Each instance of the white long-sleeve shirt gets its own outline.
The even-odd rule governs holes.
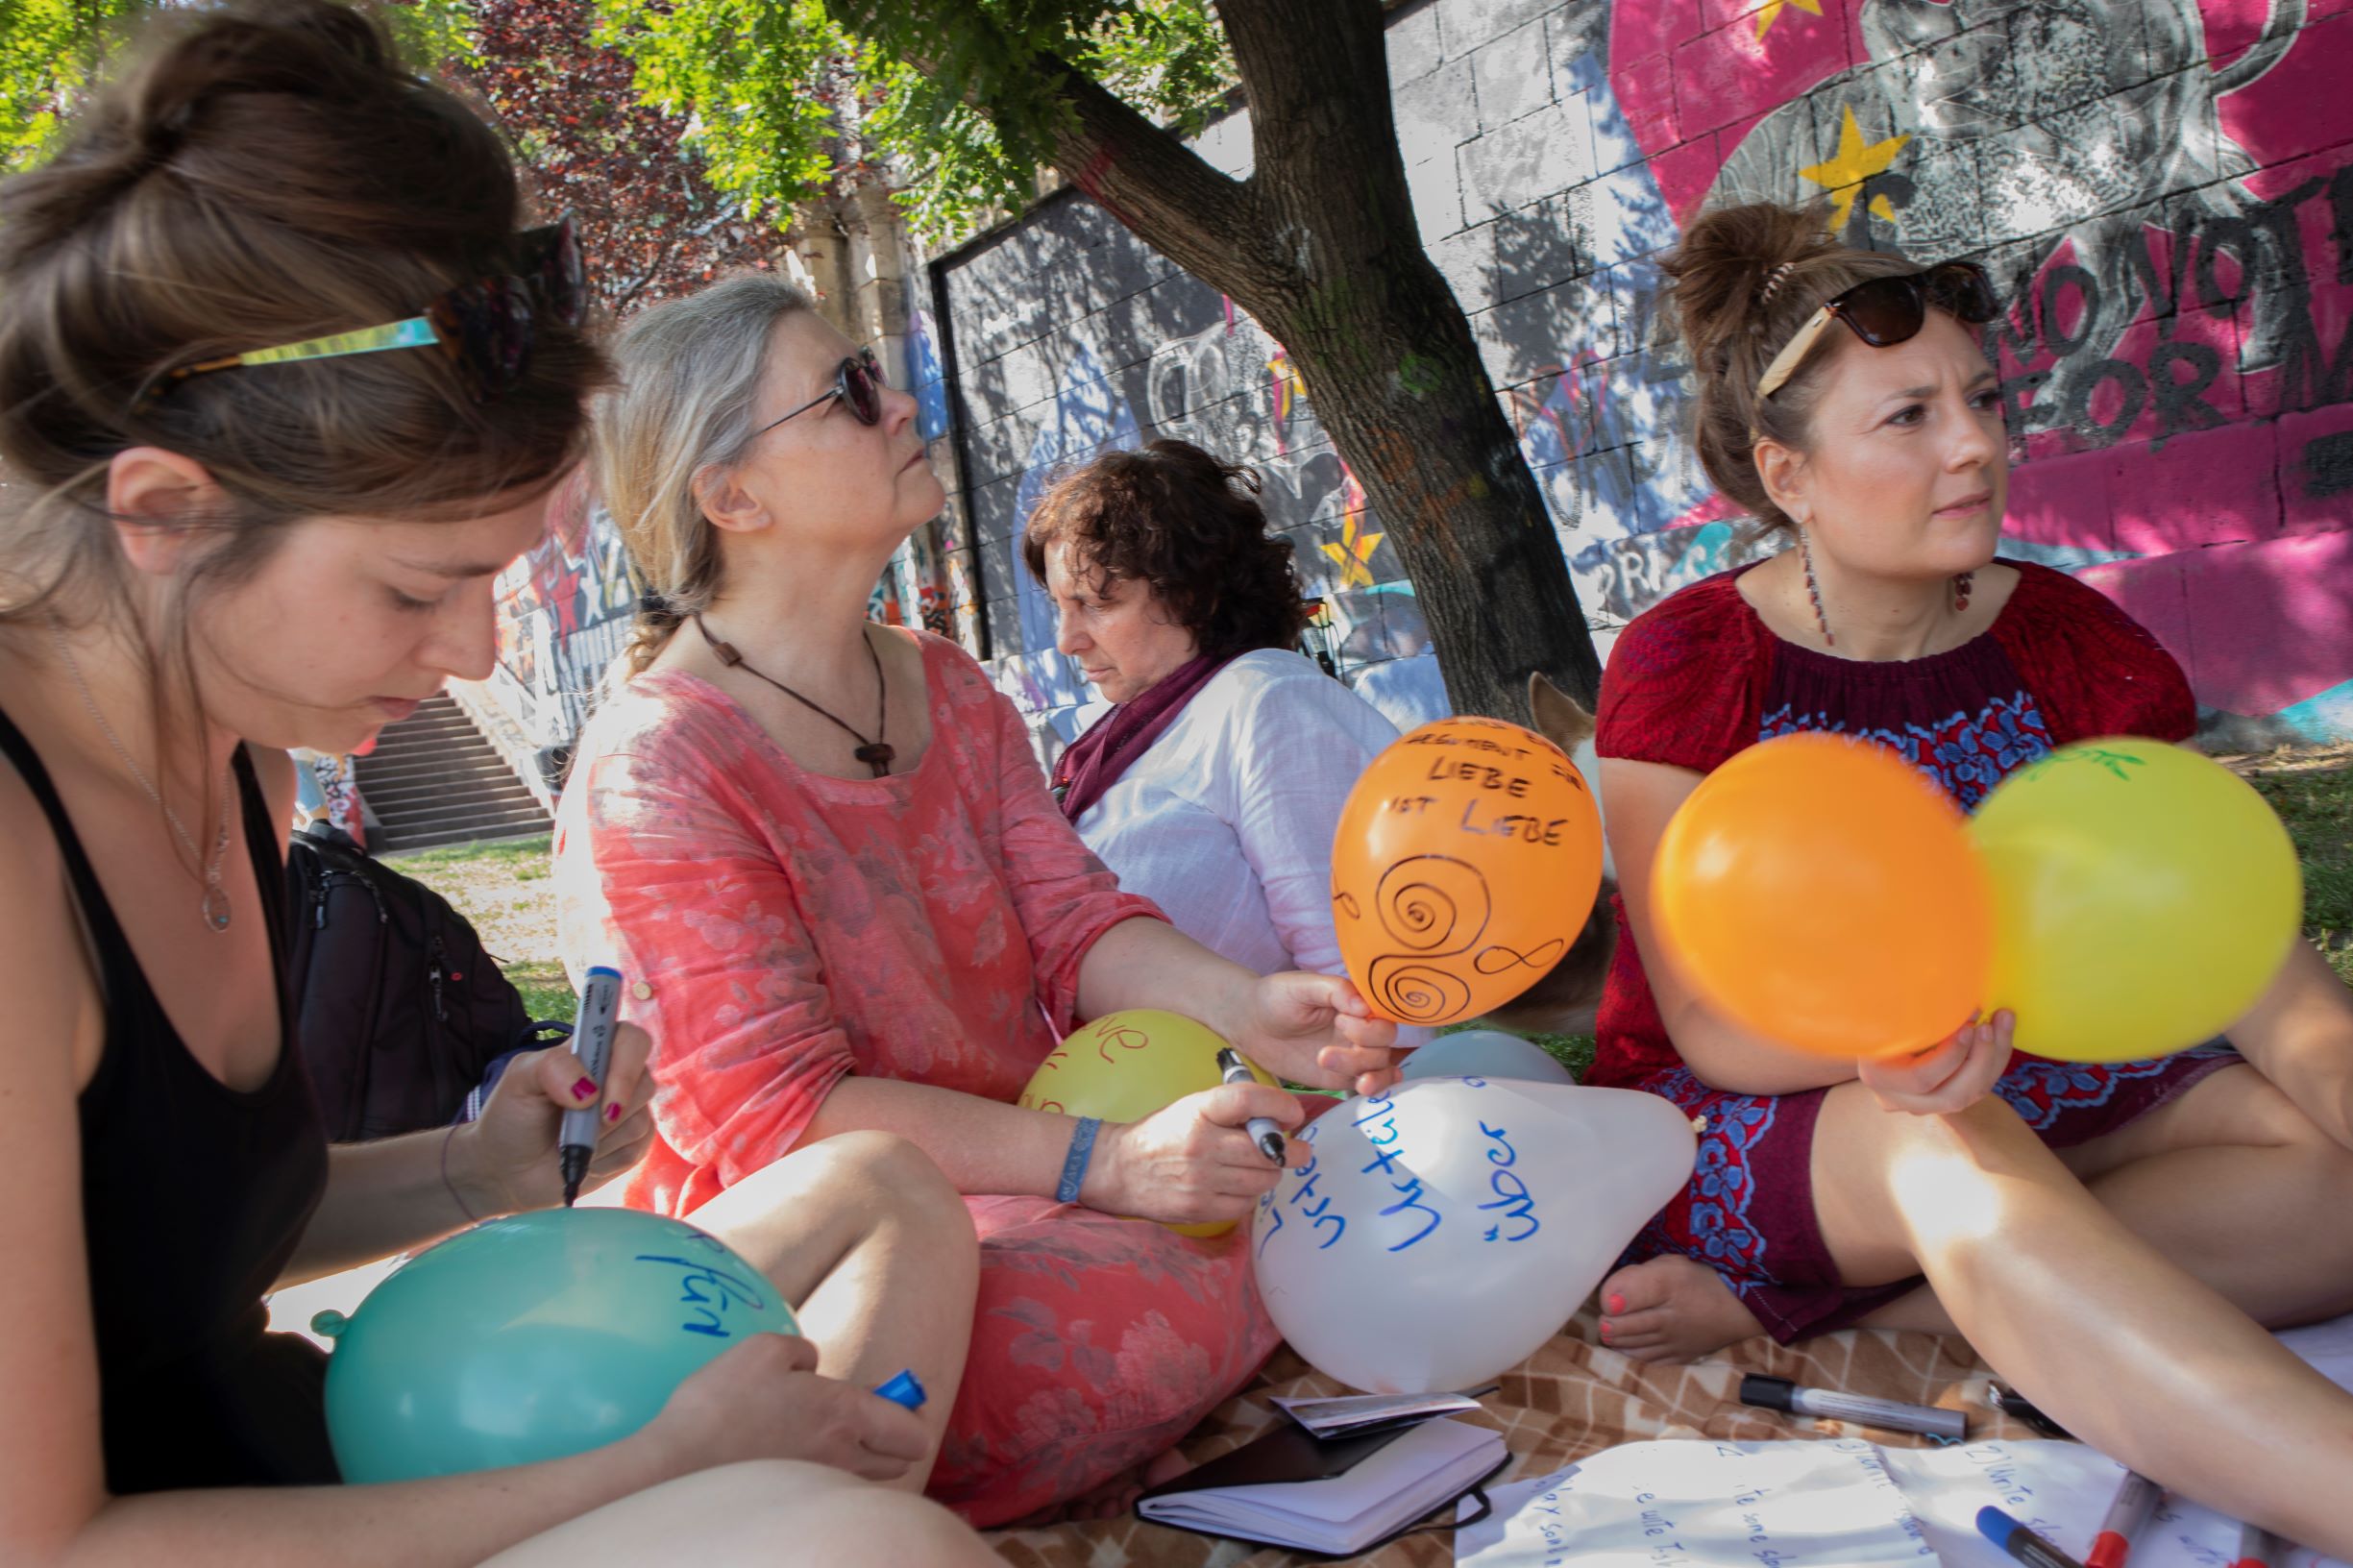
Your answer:
[[[1157,902],[1177,928],[1225,957],[1262,974],[1295,968],[1342,973],[1331,905],[1331,853],[1336,824],[1351,788],[1370,758],[1398,738],[1398,730],[1370,704],[1295,651],[1261,649],[1234,659],[1204,686],[1154,744],[1075,823],[1082,838],[1117,874],[1121,887]]]

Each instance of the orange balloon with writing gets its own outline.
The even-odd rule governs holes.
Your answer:
[[[1339,817],[1333,855],[1335,922],[1341,957],[1357,989],[1376,1013],[1405,1024],[1436,1025],[1475,1017],[1509,1001],[1543,976],[1564,955],[1583,925],[1599,888],[1602,863],[1601,817],[1586,781],[1558,746],[1521,726],[1488,719],[1454,718],[1418,727],[1383,751],[1361,773]]]
[[[1934,783],[1888,747],[1831,734],[1802,733],[1769,740],[1740,752],[1706,777],[1682,804],[1661,837],[1652,874],[1653,925],[1671,964],[1722,1017],[1780,1044],[1827,1057],[1873,1058],[1927,1047],[1959,1028],[1983,997],[1993,950],[1990,893],[1960,810]]]

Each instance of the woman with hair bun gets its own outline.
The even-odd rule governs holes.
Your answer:
[[[707,1222],[769,1270],[823,1345],[761,1335],[688,1380],[641,1433],[590,1454],[494,1472],[354,1489],[339,1486],[323,1419],[324,1360],[303,1338],[266,1333],[265,1291],[429,1242],[476,1218],[555,1203],[559,1115],[602,1104],[594,1183],[632,1164],[649,1141],[643,1031],[624,1030],[602,1098],[562,1049],[516,1064],[474,1123],[331,1152],[288,1026],[282,847],[293,794],[288,747],[348,753],[454,676],[485,675],[493,658],[492,576],[541,535],[547,492],[576,461],[601,358],[579,331],[585,285],[567,225],[522,232],[515,172],[500,140],[452,97],[401,68],[374,22],[324,0],[184,8],[153,26],[46,165],[0,184],[0,456],[10,475],[0,562],[0,978],[12,1013],[0,1055],[12,1192],[0,1211],[0,1393],[11,1434],[0,1481],[0,1559],[12,1564],[579,1564],[611,1561],[993,1561],[944,1511],[855,1476],[920,1483],[935,1427],[866,1390],[902,1364],[953,1393],[975,1268],[969,1221],[937,1171],[907,1144],[872,1136],[808,1156]]]
[[[1698,374],[1699,453],[1714,483],[1792,548],[1671,595],[1622,633],[1604,678],[1596,738],[1625,931],[1604,1000],[1592,1083],[1656,1091],[1707,1121],[1697,1173],[1603,1287],[1603,1341],[1639,1360],[1688,1360],[1763,1331],[1783,1341],[1853,1324],[1958,1332],[2054,1419],[2162,1484],[2339,1556],[2353,1551],[2353,1527],[2330,1480],[2353,1474],[2353,1396],[2335,1388],[2259,1328],[2317,1321],[2353,1306],[2353,1001],[2302,943],[2272,991],[2220,1043],[2145,1063],[2054,1064],[2013,1052],[2007,1013],[1909,1058],[1828,1063],[1747,1032],[1710,1012],[1657,956],[1648,875],[1668,821],[1703,776],[1748,746],[1801,729],[1859,735],[1895,747],[1971,809],[2008,772],[2073,740],[2122,732],[2185,743],[2197,717],[2183,673],[2151,636],[2097,593],[2052,570],[1996,556],[2008,474],[1999,384],[1973,331],[2000,308],[1984,273],[1966,261],[1928,266],[1837,245],[1813,211],[1752,205],[1703,215],[1666,262],[1674,308]]]

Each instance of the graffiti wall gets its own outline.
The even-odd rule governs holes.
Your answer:
[[[2190,670],[2214,738],[2231,745],[2353,737],[2353,0],[1435,0],[1396,12],[1389,31],[1390,78],[1422,240],[1464,305],[1539,480],[1598,640],[1669,591],[1744,558],[1755,546],[1701,477],[1686,439],[1687,371],[1656,331],[1657,255],[1710,202],[1821,199],[1842,235],[1927,260],[1970,256],[1992,268],[2010,306],[1987,345],[2002,372],[2016,464],[2005,551],[2079,574],[2150,625]],[[1270,512],[1330,612],[1322,632],[1339,673],[1400,713],[1438,700],[1411,588],[1273,340],[1213,290],[1175,271],[1082,198],[1068,194],[944,263],[979,578],[1003,686],[1063,734],[1084,694],[1015,551],[1021,519],[1054,471],[1101,449],[1174,433],[1261,467]],[[1203,155],[1238,173],[1250,156],[1245,117],[1206,135]]]
[[[605,510],[592,503],[584,473],[572,478],[551,499],[545,538],[496,578],[498,663],[490,678],[457,694],[527,780],[543,792],[558,783],[563,755],[585,719],[602,674],[625,647],[640,591],[617,529]]]

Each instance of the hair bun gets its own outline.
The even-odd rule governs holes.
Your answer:
[[[1722,376],[1730,370],[1736,341],[1767,321],[1772,308],[1802,291],[1807,262],[1839,254],[1842,248],[1826,234],[1823,208],[1754,204],[1705,212],[1688,230],[1662,268],[1672,282],[1673,310],[1697,364]]]

